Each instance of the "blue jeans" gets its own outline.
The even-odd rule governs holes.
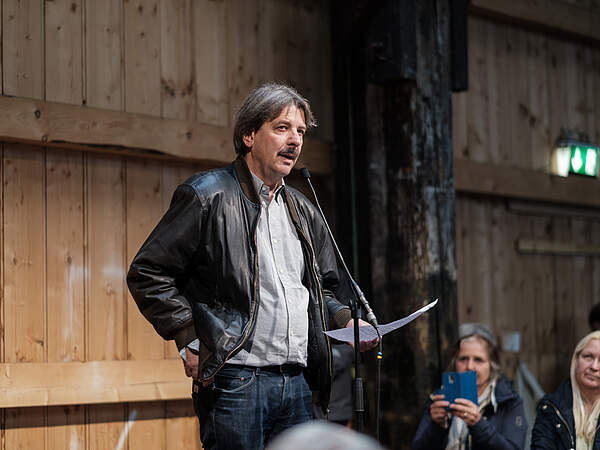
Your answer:
[[[288,428],[312,419],[312,394],[301,372],[295,375],[273,373],[256,368],[226,366],[214,377],[214,386],[199,387],[198,392],[192,394],[195,409],[199,419],[201,440],[205,450],[263,449],[273,437]]]

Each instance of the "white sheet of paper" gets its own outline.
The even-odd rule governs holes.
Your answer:
[[[403,326],[409,323],[436,305],[438,301],[438,298],[420,309],[401,319],[385,324],[379,326],[379,331],[382,336]],[[354,336],[353,327],[348,328],[343,328],[324,332],[330,337],[342,341],[353,343],[354,341]],[[369,341],[377,338],[377,331],[370,325],[359,327],[359,335],[360,341]]]

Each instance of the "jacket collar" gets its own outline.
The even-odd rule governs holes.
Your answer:
[[[260,199],[253,182],[252,175],[250,171],[244,158],[240,155],[233,163],[233,167],[238,181],[243,192],[249,200],[256,204],[260,204]]]

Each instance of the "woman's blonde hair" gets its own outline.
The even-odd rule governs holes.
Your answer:
[[[580,340],[573,353],[570,368],[570,377],[572,386],[573,398],[573,412],[575,424],[576,436],[582,436],[588,443],[593,441],[595,435],[597,420],[600,413],[600,401],[595,401],[591,413],[587,415],[585,407],[585,403],[583,398],[575,376],[575,372],[578,358],[584,348],[594,339],[600,340],[600,331],[595,331],[590,333]]]

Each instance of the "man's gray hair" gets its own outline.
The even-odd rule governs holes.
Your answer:
[[[304,98],[293,88],[286,85],[274,83],[266,83],[252,91],[244,101],[239,110],[236,116],[233,139],[236,153],[244,156],[249,150],[244,143],[243,137],[259,130],[262,125],[278,117],[285,108],[292,105],[303,111],[307,130],[317,126],[315,118],[312,112],[308,101]]]

